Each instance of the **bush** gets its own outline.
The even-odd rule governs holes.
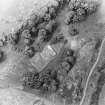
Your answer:
[[[86,2],[81,5],[84,10],[86,11],[87,15],[91,15],[92,13],[96,12],[99,5],[96,1],[89,1],[91,2]]]
[[[19,41],[19,35],[15,33],[16,34],[12,34],[12,32],[9,37],[9,40],[11,44],[16,45]]]
[[[0,51],[0,62],[2,62],[4,57],[4,52],[2,51]]]
[[[26,88],[34,89],[38,89],[39,88],[41,84],[38,83],[39,74],[36,72],[28,72],[24,74],[23,77],[23,86]]]
[[[35,51],[34,47],[32,47],[26,46],[25,51],[25,55],[27,55],[29,57],[33,57],[35,55]]]
[[[0,47],[3,47],[4,45],[4,43],[2,39],[0,39]]]
[[[69,10],[70,11],[74,11],[75,13],[72,17],[72,20],[71,18],[68,18],[72,16],[69,16],[68,16],[66,24],[67,22],[67,25],[70,21],[70,19],[73,23],[76,22],[80,22],[84,20],[85,20],[85,18],[89,15],[93,13],[97,10],[98,5],[99,4],[94,1],[89,1],[75,0],[71,0],[69,3],[69,8],[68,6]]]
[[[79,22],[85,20],[86,16],[86,13],[84,9],[80,8],[79,7],[76,11],[76,16],[77,14],[78,20]]]
[[[86,13],[84,9],[80,8],[78,8],[75,12],[75,13],[72,18],[71,21],[71,23],[74,23],[81,22],[86,19]]]
[[[65,57],[64,60],[65,61],[69,63],[70,64],[70,68],[72,68],[72,67],[75,63],[76,60],[75,57],[71,56],[67,57]]]
[[[68,73],[70,70],[71,66],[69,62],[65,61],[64,60],[61,64],[62,69]]]
[[[43,22],[37,25],[39,26],[36,28],[40,29],[44,29],[45,27],[48,23],[49,22],[44,21],[46,22]]]
[[[54,19],[56,16],[56,8],[53,6],[52,6],[48,8],[48,12],[51,16],[51,19]]]
[[[26,29],[30,29],[35,26],[38,26],[36,25],[42,21],[41,17],[35,14],[31,14],[30,18],[28,19],[26,25]]]
[[[32,27],[31,32],[32,37],[36,37],[35,38],[38,36],[37,33],[38,29],[36,27]]]
[[[43,92],[54,92],[58,89],[59,85],[59,82],[57,78],[57,72],[55,70],[51,70],[49,69],[47,70],[43,71],[45,72],[40,73],[39,80],[40,78],[40,82],[41,80],[43,84],[42,89]]]
[[[41,41],[42,42],[47,40],[48,36],[47,30],[43,28],[44,29],[39,29],[38,35],[39,41]]]
[[[46,13],[43,18],[45,20],[43,21],[49,22],[51,19],[51,15],[48,13]]]
[[[55,30],[56,26],[56,24],[55,20],[52,20],[47,23],[49,24],[46,24],[45,29],[50,33],[51,33]]]
[[[79,33],[78,29],[77,29],[73,27],[69,27],[72,29],[69,29],[69,33],[71,36],[75,36],[75,35],[79,34]]]
[[[27,29],[23,31],[21,36],[25,38],[31,38],[31,35],[29,30]]]
[[[69,6],[68,9],[71,10],[75,11],[76,10],[79,8],[80,8],[81,4],[81,0],[72,0],[69,2]]]
[[[65,22],[68,26],[72,21],[74,16],[75,16],[75,12],[73,11],[69,11],[66,16],[65,21]]]
[[[63,41],[64,41],[64,37],[63,34],[59,34],[55,36],[54,36],[51,41],[51,44],[55,44],[60,42]]]
[[[64,69],[68,72],[69,72],[75,63],[76,62],[76,58],[74,56],[74,51],[72,51],[72,50],[67,48],[67,50],[66,48],[63,54],[63,63],[62,61],[61,65],[63,68]]]
[[[44,29],[39,29],[38,33],[38,37],[46,37],[47,33],[47,31],[43,28]]]
[[[34,41],[34,40],[26,38],[24,40],[25,45],[32,45]]]
[[[66,48],[64,51],[63,55],[64,57],[73,56],[74,55],[74,51],[72,49]]]
[[[59,83],[57,79],[57,76],[56,78],[54,73],[55,72],[51,73],[53,71],[49,70],[48,70],[46,71],[42,73],[43,72],[39,73],[35,72],[36,73],[32,72],[27,72],[27,73],[23,75],[23,86],[26,87],[30,88],[31,89],[36,89],[40,91],[45,93],[48,92],[55,92],[57,90]]]

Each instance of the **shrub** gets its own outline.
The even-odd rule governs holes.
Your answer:
[[[32,37],[37,37],[38,35],[37,36],[38,30],[36,27],[32,27],[31,32]]]
[[[75,57],[71,56],[67,57],[65,57],[64,60],[70,64],[70,68],[72,68],[72,67],[75,63],[75,59],[76,61]]]
[[[51,20],[51,15],[48,13],[46,13],[43,18],[45,22],[46,21],[47,22]]]
[[[38,89],[40,86],[39,82],[38,84],[38,80],[39,74],[36,72],[28,72],[24,74],[23,77],[23,86],[27,88],[34,89],[34,88]]]
[[[64,60],[61,64],[62,69],[68,73],[70,70],[71,66],[69,62],[65,61]]]
[[[56,16],[56,8],[53,6],[52,6],[48,8],[48,12],[51,16],[51,19],[54,19]]]
[[[19,35],[15,33],[16,34],[11,34],[13,33],[9,34],[10,35],[9,38],[9,42],[14,45],[16,45],[19,41]]]
[[[68,25],[71,23],[75,15],[75,12],[73,11],[69,11],[66,16],[65,19],[65,23]]]
[[[75,11],[75,10],[79,8],[81,3],[81,0],[71,0],[69,3],[68,9],[71,10]]]
[[[34,41],[34,40],[26,38],[24,40],[25,45],[32,45]]]
[[[4,52],[2,51],[0,51],[0,62],[2,62],[4,57]]]
[[[72,49],[66,48],[64,51],[63,56],[65,57],[69,56],[73,56],[74,55],[74,51]]]
[[[59,34],[57,36],[56,34],[53,38],[52,37],[51,44],[55,44],[60,42],[65,40],[64,39],[64,38],[63,34]]]
[[[22,33],[22,35],[21,36],[25,38],[31,38],[31,35],[29,30],[27,29],[25,29]]]
[[[56,26],[56,24],[55,20],[52,20],[47,23],[49,24],[46,24],[45,29],[50,33],[51,33],[55,30]]]
[[[87,15],[91,15],[92,13],[96,12],[99,5],[96,1],[89,1],[91,2],[86,2],[82,4],[81,3],[82,8],[86,11]]]
[[[47,70],[46,70],[40,74],[40,78],[39,76],[40,82],[41,80],[43,84],[42,89],[42,91],[47,92],[54,92],[58,89],[59,85],[59,82],[57,76],[57,72],[55,70],[51,70],[49,69]]]
[[[59,81],[58,82],[56,75],[58,74],[54,74],[56,73],[51,70],[48,70],[40,73],[34,72],[28,72],[23,75],[23,86],[31,89],[36,89],[40,91],[45,93],[48,92],[54,92],[58,89]]]
[[[76,11],[76,16],[77,14],[78,20],[79,22],[85,20],[86,16],[86,13],[84,9],[80,8],[79,7]]]
[[[35,51],[34,47],[32,47],[26,46],[25,51],[25,55],[27,55],[29,57],[33,57],[35,55]]]
[[[73,27],[69,27],[72,29],[69,29],[69,33],[71,36],[75,36],[75,35],[79,34],[79,33],[78,29],[77,29]]]

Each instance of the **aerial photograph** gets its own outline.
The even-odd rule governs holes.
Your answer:
[[[105,105],[105,0],[0,0],[0,105]]]

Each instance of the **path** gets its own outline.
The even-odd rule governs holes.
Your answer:
[[[101,45],[97,59],[91,70],[87,79],[85,88],[84,89],[83,97],[80,103],[80,105],[82,105],[84,101],[86,94],[86,92],[90,78],[97,65],[102,53],[103,49],[103,48],[105,45],[105,38],[104,38]]]

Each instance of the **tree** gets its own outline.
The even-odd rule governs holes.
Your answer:
[[[69,72],[71,68],[71,66],[69,62],[65,61],[64,60],[61,64],[62,69],[67,72]]]
[[[31,38],[30,30],[27,29],[23,30],[23,31],[21,36],[25,38]]]
[[[75,10],[79,8],[81,3],[81,0],[71,0],[69,3],[68,9],[71,10],[75,11]]]
[[[34,40],[28,38],[24,38],[24,41],[25,45],[32,45],[34,41]]]
[[[61,42],[65,40],[63,34],[57,34],[59,35],[54,35],[56,36],[52,37],[51,42],[51,44],[55,44]]]
[[[71,26],[69,30],[69,34],[72,36],[78,35],[79,33],[78,29],[73,26]]]
[[[54,19],[56,16],[56,8],[53,6],[49,7],[48,8],[48,12],[51,16],[51,19]]]
[[[4,52],[2,51],[0,51],[0,62],[2,62],[4,57]]]
[[[47,23],[49,24],[46,24],[45,29],[50,33],[51,33],[55,30],[56,26],[56,24],[55,20],[51,20]]]
[[[65,19],[65,23],[68,25],[71,23],[75,15],[75,12],[73,11],[69,11],[66,16]]]
[[[49,22],[51,19],[51,15],[48,13],[46,13],[43,18],[44,18],[44,21]]]
[[[35,51],[34,47],[32,47],[26,46],[25,51],[25,55],[27,55],[29,57],[33,57],[35,55]]]
[[[14,45],[16,45],[19,41],[19,34],[17,33],[11,34],[13,33],[9,34],[9,42]]]
[[[34,89],[35,87],[37,89],[41,86],[38,84],[38,80],[39,74],[36,72],[26,72],[25,74],[24,72],[22,79],[23,77],[23,86],[26,88]]]

